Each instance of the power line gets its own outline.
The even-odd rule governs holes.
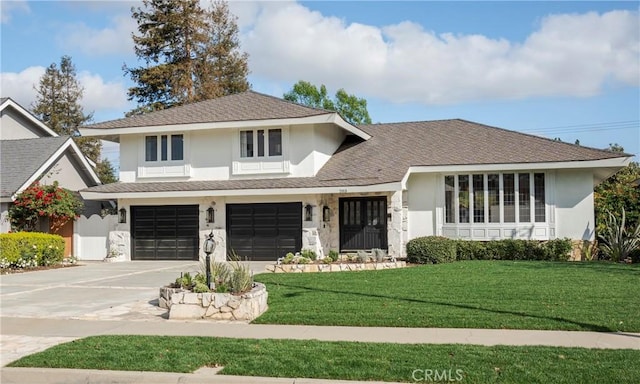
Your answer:
[[[621,130],[636,129],[640,130],[640,120],[635,120],[631,121],[624,121],[604,123],[599,123],[575,125],[561,126],[540,128],[536,128],[521,130],[523,132],[532,133],[551,134],[574,133],[588,132]]]

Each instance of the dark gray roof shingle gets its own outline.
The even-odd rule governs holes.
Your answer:
[[[0,197],[10,197],[66,142],[71,138],[67,136],[61,137],[49,137],[28,139],[12,140],[0,140]]]
[[[254,120],[263,120],[307,117],[326,114],[335,112],[300,105],[272,96],[250,91],[218,98],[217,98],[144,114],[85,126],[84,128],[99,129],[106,129],[151,126],[173,125]]]
[[[210,181],[119,183],[109,184],[91,188],[86,191],[108,193],[128,193],[223,190],[338,187],[374,185],[401,181],[410,166],[428,166],[521,163],[526,170],[528,163],[585,161],[621,157],[626,155],[551,140],[462,120],[444,120],[438,121],[380,124],[358,127],[373,136],[366,141],[350,136],[319,172],[316,177],[302,178],[281,178]]]

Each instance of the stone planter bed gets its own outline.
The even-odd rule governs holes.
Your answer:
[[[260,283],[255,283],[252,290],[244,294],[238,296],[228,293],[195,293],[178,288],[160,287],[159,307],[169,309],[169,319],[204,319],[238,321],[250,321],[256,318],[266,311],[268,294],[265,285]]]
[[[316,272],[333,272],[352,271],[375,270],[393,269],[406,267],[406,261],[398,261],[390,262],[348,263],[316,264],[283,264],[269,265],[265,268],[268,272],[279,273],[293,273]]]

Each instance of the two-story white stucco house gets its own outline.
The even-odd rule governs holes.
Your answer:
[[[58,135],[22,106],[9,98],[1,98],[0,103],[0,233],[7,233],[11,228],[8,217],[8,211],[16,196],[36,181],[42,184],[51,184],[57,181],[61,187],[76,191],[100,184],[100,180],[94,171],[93,166],[81,152],[71,137]],[[77,231],[72,220],[55,232],[65,239],[65,256],[74,255],[74,238]],[[85,214],[100,213],[101,203],[90,201],[85,203]],[[44,232],[50,232],[48,220],[42,220],[40,230]]]
[[[85,199],[117,199],[122,217],[117,229],[130,238],[130,259],[198,259],[203,238],[212,230],[218,245],[214,256],[219,260],[232,251],[243,257],[272,260],[307,247],[325,255],[330,250],[345,251],[380,248],[400,257],[408,240],[417,236],[434,235],[481,240],[518,238],[542,240],[567,237],[578,240],[594,239],[593,187],[631,161],[631,156],[563,143],[461,120],[450,120],[352,126],[334,112],[306,107],[252,91],[161,111],[87,126],[81,133],[120,143],[120,183],[88,188],[81,192]]]

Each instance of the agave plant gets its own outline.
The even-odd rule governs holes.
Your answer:
[[[626,259],[634,251],[640,248],[640,221],[634,230],[629,231],[626,227],[626,214],[623,207],[620,220],[608,210],[607,213],[607,220],[605,229],[598,235],[602,242],[601,249],[603,253],[614,261],[620,261]]]

